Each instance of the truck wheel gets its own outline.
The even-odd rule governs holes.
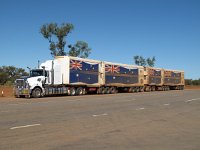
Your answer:
[[[106,87],[105,90],[105,94],[110,94],[110,89],[111,91],[110,87]]]
[[[76,95],[83,95],[83,89],[84,88],[80,87],[76,89]]]
[[[170,88],[170,87],[168,86],[167,88],[169,92]]]
[[[42,94],[42,92],[40,88],[35,88],[32,93],[32,96],[35,98],[40,98]]]
[[[99,94],[105,94],[105,88],[104,87],[100,87],[97,92]]]
[[[139,93],[140,92],[144,92],[144,87],[140,87]]]
[[[83,95],[87,94],[86,88],[83,88]]]
[[[151,89],[153,91],[155,91],[156,87],[155,89],[155,86],[152,86]]]
[[[76,95],[76,91],[74,87],[71,87],[70,90],[70,96],[75,96]]]
[[[128,91],[130,93],[132,93],[136,90],[132,87],[130,87]]]
[[[112,93],[110,94],[115,94],[116,92],[116,88],[115,87],[111,87],[110,92]]]
[[[150,92],[150,86],[146,86],[145,89],[146,92]]]
[[[139,88],[137,87],[135,87],[134,89],[134,93],[135,91],[136,93],[139,92]]]

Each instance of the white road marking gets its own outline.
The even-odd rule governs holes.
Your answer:
[[[162,104],[165,106],[169,106],[171,104]]]
[[[105,113],[104,114],[92,115],[93,117],[104,116],[109,115]]]
[[[144,110],[146,108],[136,108],[136,110]]]
[[[200,100],[200,98],[196,98],[194,99],[187,100],[184,102],[189,102],[193,101]]]
[[[30,104],[32,103],[19,103],[15,104],[7,104],[13,106],[17,106]]]
[[[19,126],[10,128],[11,130],[15,129],[24,128],[36,126],[40,126],[42,124],[33,124],[31,125]]]

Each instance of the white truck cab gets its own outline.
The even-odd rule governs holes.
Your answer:
[[[39,69],[36,69],[30,70],[30,73],[28,77],[20,78],[21,79],[16,79],[15,84],[15,96],[18,97],[24,96],[27,97],[32,97],[30,96],[37,98],[43,96],[45,91],[44,89],[44,85],[52,84],[51,83],[51,75],[52,65],[53,61],[51,59],[40,65]]]

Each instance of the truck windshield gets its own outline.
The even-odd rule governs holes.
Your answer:
[[[41,69],[37,69],[35,70],[31,70],[30,73],[30,77],[43,76],[43,70]],[[47,71],[45,71],[45,76],[47,76]]]

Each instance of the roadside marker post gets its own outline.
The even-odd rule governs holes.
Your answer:
[[[1,93],[2,97],[4,97],[4,94],[3,89]]]

